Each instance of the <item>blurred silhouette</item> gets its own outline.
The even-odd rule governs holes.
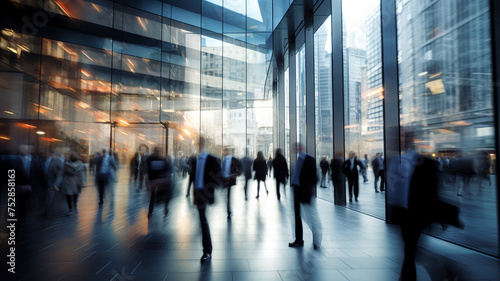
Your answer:
[[[66,200],[68,205],[69,210],[67,214],[68,216],[74,213],[78,212],[77,205],[78,201],[78,197],[85,181],[85,172],[84,165],[75,151],[71,151],[68,155],[66,160],[64,164],[64,169],[62,178],[61,189],[61,193],[66,196]]]
[[[289,176],[289,171],[286,160],[282,153],[282,150],[278,148],[275,153],[275,157],[272,164],[274,169],[274,176],[276,183],[276,188],[277,198],[279,201],[281,197],[280,190],[280,184],[284,184],[284,189],[286,189],[286,181],[288,180]]]
[[[200,136],[199,145],[199,150],[200,152],[197,158],[194,162],[193,170],[195,171],[194,188],[194,203],[197,207],[199,215],[202,233],[203,254],[200,261],[204,263],[210,260],[212,256],[212,246],[209,225],[206,216],[206,208],[208,204],[214,204],[214,196],[215,188],[218,184],[221,170],[221,165],[217,158],[210,154],[205,149],[205,139]]]
[[[374,186],[375,192],[379,192],[378,189],[378,181],[380,177],[383,177],[381,170],[381,165],[383,165],[383,162],[381,157],[381,153],[376,153],[376,154],[373,160],[372,161],[372,167],[374,175]],[[380,190],[380,191],[384,191],[383,179],[381,179]]]
[[[348,184],[349,202],[352,202],[353,193],[354,191],[354,197],[356,202],[358,202],[359,190],[359,178],[358,167],[362,169],[362,164],[357,158],[355,152],[351,151],[349,154],[349,159],[344,162],[343,171],[347,178]]]
[[[145,170],[145,158],[143,153],[136,152],[130,162],[130,171],[133,185],[136,189],[138,193],[142,188],[144,180]]]
[[[221,172],[223,184],[227,189],[227,208],[228,220],[231,216],[231,208],[230,203],[231,187],[236,185],[236,179],[243,171],[241,163],[238,159],[232,156],[233,152],[234,152],[232,148],[226,147],[223,152],[224,156],[225,156],[222,162]]]
[[[491,161],[489,153],[486,151],[480,151],[478,156],[477,163],[477,174],[479,181],[479,187],[483,189],[483,181],[485,180],[487,181],[489,186],[491,186],[492,182],[491,183],[490,175]]]
[[[330,166],[331,174],[331,179],[333,183],[334,188],[334,192],[336,200],[342,200],[335,203],[341,204],[345,204],[344,200],[345,196],[344,192],[345,188],[345,177],[343,171],[343,166],[344,162],[343,158],[344,152],[342,151],[335,151],[335,158],[331,160]]]
[[[330,169],[329,166],[328,161],[327,161],[325,156],[323,156],[320,162],[321,176],[320,187],[324,188],[328,187],[326,185],[326,176]]]
[[[294,190],[294,210],[295,238],[294,242],[289,243],[289,247],[304,247],[303,234],[303,230],[301,214],[301,206],[303,206],[305,218],[313,234],[313,245],[314,249],[319,249],[322,241],[322,229],[315,203],[312,199],[317,182],[316,161],[314,157],[304,152],[303,147],[301,143],[296,143],[296,147],[298,156],[297,162],[291,178],[291,185]]]
[[[273,159],[270,155],[269,157],[266,164],[267,164],[268,172],[267,174],[271,177],[271,173],[273,168],[272,162],[273,164]]]
[[[190,197],[190,193],[191,185],[194,184],[195,171],[193,170],[194,164],[195,160],[196,162],[196,158],[193,154],[188,160],[187,162],[188,178],[188,187],[186,195],[186,197]]]
[[[417,244],[420,234],[427,225],[434,221],[444,224],[448,224],[463,228],[463,226],[458,217],[458,208],[450,204],[438,200],[438,170],[436,161],[418,154],[414,149],[414,138],[413,133],[402,130],[401,141],[405,153],[400,156],[395,156],[389,163],[389,167],[388,174],[391,179],[391,185],[389,189],[388,200],[388,204],[392,206],[394,221],[401,226],[402,236],[405,247],[404,250],[404,257],[400,280],[416,280],[416,275],[415,256],[417,248]]]
[[[258,151],[257,156],[253,163],[253,169],[255,172],[254,179],[257,180],[257,194],[256,198],[260,198],[260,182],[262,181],[265,187],[266,192],[267,194],[269,193],[267,187],[265,180],[266,180],[267,172],[268,171],[266,161],[263,155],[262,151]]]
[[[470,190],[470,184],[471,180],[475,173],[474,170],[474,163],[472,158],[466,155],[458,154],[456,158],[454,158],[451,164],[451,169],[455,176],[455,182],[457,186],[457,196],[463,196],[464,194],[468,195],[472,194]]]
[[[246,154],[244,158],[242,159],[242,163],[245,180],[244,188],[245,200],[247,200],[247,196],[248,182],[252,177],[252,166],[253,162],[249,156],[248,155],[248,149],[246,149]]]
[[[361,174],[363,177],[363,182],[368,182],[367,174],[368,162],[368,158],[367,154],[364,154],[363,158],[359,161],[362,163],[362,168],[360,170]]]
[[[19,145],[19,155],[8,157],[5,161],[5,166],[7,169],[6,173],[10,175],[14,175],[15,180],[16,212],[16,218],[21,224],[25,219],[28,206],[28,202],[34,190],[41,190],[41,173],[43,173],[43,161],[38,157],[32,154],[33,147],[29,145]]]
[[[114,172],[117,168],[117,164],[115,160],[112,156],[108,154],[107,149],[102,149],[102,153],[95,161],[95,170],[96,176],[95,180],[98,188],[99,198],[99,205],[102,206],[104,201],[105,189],[116,178],[113,178]]]
[[[165,205],[164,212],[165,215],[168,214],[168,203],[172,196],[172,177],[173,167],[171,162],[167,158],[160,155],[159,148],[155,147],[152,154],[145,161],[145,166],[147,171],[148,179],[148,188],[150,192],[150,201],[149,205],[148,218],[153,214],[155,202],[158,197],[162,197]]]
[[[45,217],[47,217],[52,206],[54,199],[54,193],[56,190],[60,190],[61,183],[63,178],[64,165],[64,161],[57,150],[49,149],[46,154],[46,158],[43,165],[43,187],[45,191],[45,209],[43,215]]]

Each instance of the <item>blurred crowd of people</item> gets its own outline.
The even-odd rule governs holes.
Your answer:
[[[243,158],[234,157],[235,148],[224,146],[221,159],[213,155],[204,148],[204,139],[200,137],[198,154],[174,159],[168,156],[162,156],[159,148],[154,148],[151,153],[144,151],[137,151],[129,162],[129,183],[131,190],[139,193],[146,187],[150,195],[148,217],[152,217],[157,201],[164,203],[164,215],[168,214],[168,204],[173,195],[175,177],[187,178],[186,198],[192,195],[199,214],[203,248],[202,263],[211,260],[212,248],[209,224],[206,214],[207,207],[215,202],[215,187],[221,187],[227,191],[227,218],[232,219],[231,188],[236,185],[238,177],[243,176],[245,200],[248,200],[248,182],[253,178],[256,182],[255,198],[260,198],[261,182],[268,196],[269,192],[266,182],[267,177],[274,177],[278,201],[288,182],[293,191],[293,215],[292,225],[294,238],[289,247],[304,247],[302,215],[313,233],[313,249],[320,249],[322,240],[322,224],[315,205],[314,194],[318,179],[320,188],[328,188],[330,181],[334,187],[347,188],[348,202],[359,201],[360,178],[365,183],[369,182],[368,171],[372,168],[374,192],[389,192],[386,176],[397,176],[393,182],[391,200],[401,218],[402,238],[406,245],[402,279],[412,280],[415,275],[414,258],[419,234],[430,221],[459,226],[458,211],[447,205],[448,217],[437,217],[433,212],[442,213],[444,208],[437,196],[438,188],[448,184],[454,185],[458,196],[471,194],[470,183],[474,177],[481,188],[484,182],[491,185],[490,173],[491,165],[490,155],[486,152],[479,152],[475,156],[456,153],[448,156],[428,157],[417,153],[410,146],[395,162],[393,158],[386,162],[382,153],[376,153],[370,160],[365,153],[360,160],[353,150],[346,159],[339,157],[329,159],[323,155],[318,164],[315,157],[306,153],[301,143],[296,144],[297,160],[291,174],[286,159],[281,149],[276,149],[274,157],[265,158],[260,150],[254,160],[247,153]],[[101,208],[106,201],[107,190],[113,190],[117,180],[117,172],[120,167],[118,156],[106,148],[88,157],[88,161],[83,161],[77,152],[69,149],[50,149],[42,154],[34,154],[32,146],[20,145],[18,153],[1,155],[2,171],[14,170],[16,175],[17,218],[22,222],[25,218],[28,207],[37,209],[42,217],[47,218],[53,209],[55,194],[60,193],[66,200],[68,217],[78,212],[78,198],[84,187],[93,184],[86,177],[91,176],[97,189],[97,205]]]

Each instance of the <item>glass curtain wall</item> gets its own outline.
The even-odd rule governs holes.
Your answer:
[[[465,225],[465,229],[449,228],[445,230],[438,228],[429,229],[430,233],[443,237],[457,243],[466,245],[498,256],[497,182],[494,165],[497,154],[495,148],[493,109],[492,66],[489,0],[469,1],[457,1],[445,0],[433,1],[397,0],[397,8],[401,127],[407,132],[412,132],[415,136],[413,147],[416,151],[436,160],[440,173],[440,195],[442,199],[460,207],[460,216]]]
[[[328,17],[315,33],[314,38],[315,90],[315,108],[316,142],[316,158],[319,164],[318,170],[320,175],[319,187],[317,191],[317,197],[333,202],[333,183],[331,182],[330,165],[333,156],[333,131],[332,84],[331,58],[332,54],[331,41],[331,17]]]
[[[16,153],[18,144],[31,144],[36,152],[43,152],[50,148],[76,149],[87,163],[90,154],[109,146],[119,154],[125,164],[137,150],[147,153],[156,146],[176,160],[197,153],[197,139],[201,133],[208,138],[207,147],[210,152],[220,157],[222,145],[247,144],[238,146],[237,156],[242,156],[247,146],[253,151],[264,150],[268,156],[272,151],[272,124],[273,108],[270,93],[264,90],[269,67],[272,49],[272,1],[243,0],[237,1],[208,0],[190,1],[106,1],[42,1],[12,0],[6,2],[5,24],[0,35],[0,73],[2,88],[0,111],[0,142],[5,153]],[[27,24],[21,20],[24,16],[30,20]]]
[[[385,218],[385,185],[383,165],[383,100],[381,46],[381,29],[380,0],[343,0],[342,4],[343,22],[344,100],[345,152],[345,156],[348,160],[350,152],[354,152],[362,164],[354,169],[359,169],[359,200],[362,204],[355,201],[356,193],[353,189],[352,202],[348,202],[348,207],[362,211],[381,218]],[[348,195],[350,189],[346,188],[346,192]]]

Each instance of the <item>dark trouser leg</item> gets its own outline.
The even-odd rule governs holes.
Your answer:
[[[190,194],[190,189],[192,184],[194,184],[194,180],[189,180],[188,187],[186,195],[187,196],[191,195]]]
[[[415,256],[417,244],[421,229],[412,222],[406,224],[402,226],[402,232],[403,240],[405,244],[404,253],[405,254],[402,268],[401,277],[400,281],[416,281],[416,275]]]
[[[98,182],[99,201],[100,205],[101,204],[103,203],[105,187],[106,185],[106,181],[103,179],[99,179]]]
[[[374,171],[374,187],[375,191],[378,191],[378,187],[377,186],[379,177],[379,173],[378,171]]]
[[[229,216],[231,213],[230,200],[231,196],[230,195],[231,191],[231,187],[230,184],[227,188],[227,212]]]
[[[295,235],[296,237],[295,242],[299,243],[303,243],[303,230],[302,221],[300,213],[300,203],[296,189],[299,187],[294,187],[294,201],[295,221]]]
[[[381,180],[380,185],[380,190],[383,191],[385,190],[385,174],[384,170],[380,170],[379,172],[380,180]]]
[[[257,188],[258,194],[257,192],[257,197],[259,197],[260,189],[260,180],[257,180]]]
[[[359,177],[354,179],[353,178],[353,182],[354,188],[353,186],[354,191],[354,195],[355,199],[357,199],[359,194]]]
[[[247,198],[247,190],[249,178],[245,178],[244,192],[245,196],[245,201]]]
[[[72,196],[70,195],[66,195],[67,204],[70,212],[71,210],[72,212],[73,207],[72,209]]]
[[[198,209],[201,227],[202,233],[202,238],[203,252],[207,254],[211,254],[212,252],[212,245],[209,226],[206,216],[206,205],[201,205],[203,206],[198,206]]]
[[[141,190],[143,185],[144,179],[144,172],[139,172],[139,178],[138,189]]]
[[[78,194],[74,194],[72,197],[73,201],[73,206],[75,210],[75,211],[79,211],[77,210]]]
[[[148,215],[152,214],[154,210],[155,199],[155,195],[156,191],[152,190],[154,191],[151,191],[150,200],[149,208],[149,212]]]
[[[322,175],[320,185],[322,187],[324,187],[326,183],[325,182],[326,173],[322,173]]]
[[[279,180],[276,179],[276,189],[277,197],[279,200],[281,196],[280,195],[280,184]]]
[[[352,200],[353,188],[353,181],[352,179],[348,177],[348,190],[349,200]]]

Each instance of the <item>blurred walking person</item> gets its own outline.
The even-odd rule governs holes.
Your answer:
[[[289,171],[286,160],[282,153],[282,150],[278,148],[275,153],[275,157],[272,163],[274,170],[274,176],[276,183],[276,188],[277,198],[279,201],[281,197],[280,190],[280,184],[283,184],[285,191],[286,189],[286,181],[288,180],[289,176]]]
[[[354,196],[356,202],[358,202],[359,190],[359,178],[358,167],[362,168],[361,162],[357,158],[355,152],[351,151],[349,154],[349,159],[344,162],[343,171],[347,178],[348,182],[349,202],[352,202],[353,192]]]
[[[155,147],[152,154],[145,160],[145,164],[147,172],[148,178],[148,184],[150,192],[150,199],[148,217],[152,216],[154,210],[154,206],[158,197],[163,197],[164,205],[164,214],[167,215],[168,213],[168,203],[172,196],[172,178],[173,166],[171,162],[167,158],[160,155],[159,148]]]
[[[46,158],[43,169],[44,169],[44,184],[43,184],[45,191],[45,209],[43,215],[45,218],[48,217],[49,210],[51,209],[54,199],[54,193],[56,190],[60,190],[61,183],[63,178],[64,166],[64,161],[57,151],[53,149],[49,149],[47,153]]]
[[[113,173],[115,173],[111,170],[117,170],[117,164],[114,159],[113,156],[109,155],[107,149],[102,149],[102,155],[97,159],[95,159],[96,184],[98,188],[99,198],[99,205],[102,206],[104,202],[105,189],[113,180],[114,182]]]
[[[66,200],[68,205],[69,212],[68,210],[67,216],[71,215],[78,212],[77,204],[78,202],[78,197],[85,181],[85,170],[84,165],[75,151],[71,151],[68,156],[64,164],[64,170],[62,178],[61,189],[61,193],[66,196]]]
[[[362,168],[360,170],[361,174],[363,177],[363,183],[368,182],[367,174],[368,162],[368,158],[367,154],[364,154],[364,156],[360,161],[362,164]]]
[[[301,212],[301,206],[304,210],[305,219],[311,229],[313,236],[313,245],[314,249],[319,249],[322,241],[322,228],[315,204],[315,200],[312,200],[314,190],[318,181],[316,167],[316,161],[314,157],[304,152],[303,147],[301,143],[296,143],[296,147],[298,156],[297,162],[291,178],[291,185],[294,190],[294,220],[295,240],[289,244],[289,247],[304,247],[303,234],[303,230]]]
[[[321,176],[320,187],[324,188],[328,187],[326,185],[326,176],[330,169],[329,167],[328,160],[327,162],[326,157],[323,156],[320,162],[321,174]]]
[[[266,164],[267,164],[268,170],[268,174],[271,178],[271,174],[273,167],[272,162],[273,164],[273,160],[271,156],[269,156],[269,157]]]
[[[255,172],[254,179],[257,180],[257,194],[256,198],[260,198],[260,182],[262,181],[265,187],[267,194],[269,193],[267,187],[265,180],[266,180],[267,172],[268,171],[266,161],[263,155],[262,151],[258,151],[257,156],[257,157],[254,161],[253,165],[253,169]]]
[[[208,261],[212,258],[212,245],[210,231],[208,221],[206,217],[206,211],[208,204],[213,204],[215,200],[215,188],[219,183],[220,179],[219,178],[221,170],[221,165],[218,159],[214,156],[208,153],[205,149],[205,139],[200,136],[199,147],[200,152],[194,163],[195,178],[194,185],[194,203],[198,209],[202,234],[203,254],[200,260],[202,264]]]
[[[232,156],[233,152],[233,149],[226,147],[223,152],[224,156],[225,156],[222,163],[221,170],[223,184],[226,189],[227,187],[227,214],[228,214],[227,218],[230,219],[231,215],[232,215],[230,202],[231,200],[231,187],[236,185],[236,179],[243,171],[241,162],[236,158]]]
[[[243,171],[245,179],[244,189],[245,199],[246,200],[247,200],[247,196],[248,182],[252,177],[252,167],[253,163],[251,159],[248,155],[248,150],[247,148],[245,157],[242,160]]]

